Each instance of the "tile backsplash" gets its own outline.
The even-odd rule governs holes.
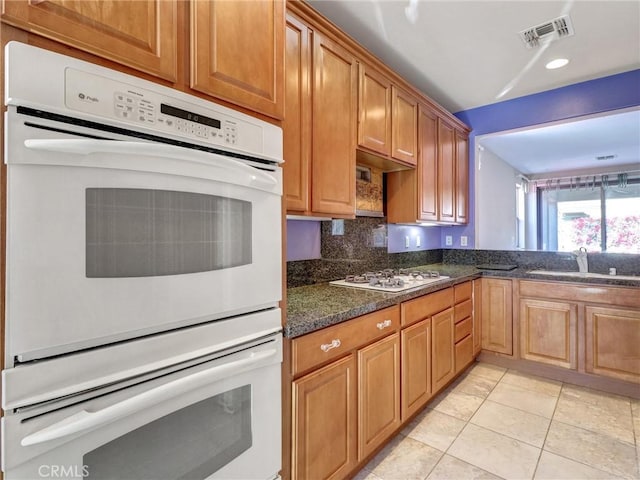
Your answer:
[[[438,248],[434,249],[396,253],[388,253],[389,228],[394,228],[394,225],[386,225],[386,218],[359,217],[353,220],[345,220],[343,224],[329,221],[320,222],[321,258],[287,262],[287,285],[291,287],[320,283],[343,278],[348,274],[355,274],[388,268],[402,268],[433,263],[441,263],[443,251]],[[424,238],[424,245],[429,246],[428,239]]]
[[[404,251],[400,248],[392,249],[390,243],[395,234],[403,242],[407,235],[414,241],[417,234],[411,230],[401,230],[406,226],[396,225],[386,225],[386,218],[359,217],[353,220],[335,223],[331,221],[298,223],[314,223],[319,232],[306,236],[297,235],[288,239],[288,248],[312,246],[313,256],[287,262],[287,287],[293,287],[320,283],[343,278],[348,274],[355,274],[389,268],[404,268],[437,263],[470,265],[487,264],[513,264],[530,269],[539,269],[577,271],[578,267],[574,256],[567,252],[519,251],[459,249],[440,249],[438,242],[431,242],[430,236],[440,236],[439,230],[422,227],[418,233],[425,236],[421,251]],[[608,273],[610,267],[616,268],[619,275],[640,275],[640,254],[588,253],[589,272]],[[303,226],[307,235],[312,227]],[[303,245],[290,245],[298,240]]]

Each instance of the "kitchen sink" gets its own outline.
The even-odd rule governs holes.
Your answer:
[[[538,275],[559,276],[563,276],[581,278],[597,278],[608,279],[631,280],[640,281],[640,276],[628,275],[612,275],[588,272],[584,273],[573,271],[560,271],[538,270],[532,270],[527,273]]]

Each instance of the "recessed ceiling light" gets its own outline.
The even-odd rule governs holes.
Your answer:
[[[565,66],[569,63],[569,60],[564,58],[558,58],[560,59],[555,59],[547,63],[546,66],[547,69],[556,69],[561,68]]]

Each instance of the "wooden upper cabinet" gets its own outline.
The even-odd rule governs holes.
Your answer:
[[[283,0],[246,0],[242,1],[191,1],[191,88],[196,90],[278,119],[283,118],[284,104],[284,87],[285,7]]]
[[[359,72],[359,88],[358,105],[359,113],[358,136],[358,145],[386,156],[391,154],[391,81],[379,72],[360,63]]]
[[[177,34],[178,28],[176,0],[112,1],[67,1],[63,0],[17,1],[4,0],[2,4],[2,20],[29,31],[96,55],[172,82],[176,81],[177,69]]]
[[[434,221],[439,220],[438,183],[438,118],[431,110],[421,105],[419,109],[418,125],[419,131],[418,139],[419,141],[419,159],[417,168],[418,176],[418,197],[419,209],[418,214],[419,220]]]
[[[455,131],[456,153],[456,212],[455,219],[456,223],[463,224],[468,222],[468,207],[469,185],[469,168],[468,145],[468,135],[458,130]]]
[[[303,22],[288,14],[287,19],[285,39],[286,40],[285,113],[282,124],[283,132],[283,152],[285,162],[283,166],[284,197],[287,211],[305,212],[310,210],[310,191],[311,133],[311,58],[312,32]]]
[[[313,47],[313,62],[314,72],[312,94],[313,100],[312,141],[312,210],[317,213],[349,217],[355,217],[355,174],[357,75],[357,62],[353,55],[346,49],[315,31]]]
[[[439,163],[438,176],[439,198],[439,221],[455,223],[456,179],[456,162],[455,155],[456,151],[455,134],[455,129],[441,118],[438,124],[438,153]]]
[[[392,149],[391,156],[396,159],[415,166],[417,162],[417,135],[418,103],[415,97],[412,96],[394,85],[392,89]]]

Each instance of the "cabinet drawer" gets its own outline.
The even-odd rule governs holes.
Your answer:
[[[456,304],[454,308],[454,319],[455,323],[457,323],[472,315],[472,302],[470,299],[458,304]]]
[[[471,335],[466,337],[455,345],[455,370],[457,374],[459,372],[473,360],[473,344]]]
[[[468,317],[462,321],[455,324],[454,342],[457,342],[461,340],[472,332],[472,321],[470,317]]]
[[[406,326],[445,310],[453,305],[453,288],[449,288],[436,292],[402,303],[401,307],[402,315],[402,326]]]
[[[381,338],[399,329],[399,306],[394,306],[347,321],[292,340],[293,372],[294,376],[334,359],[352,350],[367,344],[376,339]]]
[[[457,304],[465,300],[471,299],[472,295],[472,282],[469,281],[458,285],[454,285],[454,302]]]

